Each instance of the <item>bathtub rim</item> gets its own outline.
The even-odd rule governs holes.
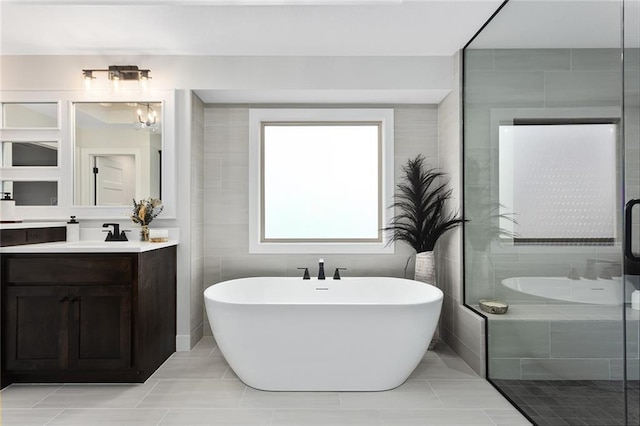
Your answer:
[[[563,298],[551,297],[551,295],[542,295],[529,292],[518,288],[517,284],[519,279],[557,280],[565,282],[569,284],[574,283],[584,283],[582,284],[593,283],[614,284],[622,286],[624,277],[614,277],[611,279],[604,279],[599,277],[592,279],[581,277],[578,279],[574,280],[568,277],[558,276],[538,276],[526,275],[524,276],[518,276],[508,277],[500,280],[500,285],[510,290],[524,295],[538,298],[542,301],[549,301],[555,303],[565,303],[592,306],[616,306],[622,303],[622,301],[612,300],[614,301],[608,300],[612,303],[600,303],[592,301],[587,301],[575,300]],[[513,287],[505,282],[513,282],[517,285]]]
[[[444,292],[436,286],[431,284],[406,278],[377,276],[367,277],[344,277],[339,280],[328,279],[326,280],[319,280],[315,277],[310,280],[304,280],[298,277],[268,276],[259,276],[257,277],[250,277],[236,278],[209,285],[203,292],[204,298],[216,303],[232,305],[239,305],[256,306],[260,305],[269,306],[278,306],[282,307],[287,306],[354,306],[411,306],[426,305],[434,303],[444,303]],[[383,300],[375,302],[333,301],[320,303],[316,302],[302,302],[298,301],[282,302],[250,301],[240,301],[222,300],[218,298],[211,297],[211,293],[215,292],[216,286],[224,285],[229,287],[233,283],[245,281],[255,281],[263,279],[276,279],[290,281],[300,281],[304,284],[312,282],[322,283],[325,282],[335,282],[367,279],[371,278],[397,280],[414,285],[422,290],[427,289],[428,292],[434,293],[434,297],[415,301],[399,302],[390,302]]]

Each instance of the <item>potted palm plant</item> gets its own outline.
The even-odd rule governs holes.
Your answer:
[[[445,174],[433,168],[427,168],[423,155],[419,155],[413,159],[409,159],[403,167],[404,177],[398,185],[392,206],[396,208],[396,214],[384,230],[390,233],[390,242],[403,241],[412,247],[416,251],[415,272],[414,279],[436,285],[435,274],[435,264],[433,251],[437,241],[447,231],[454,228],[465,221],[457,212],[448,213],[445,205],[447,200],[451,198],[452,190],[447,188],[449,182],[442,182]],[[407,259],[405,266],[405,277],[407,267],[413,255]]]

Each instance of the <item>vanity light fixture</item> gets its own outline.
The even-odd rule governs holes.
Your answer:
[[[118,91],[122,82],[133,81],[137,82],[142,90],[146,90],[148,87],[148,81],[150,78],[150,69],[141,69],[135,65],[109,65],[107,69],[82,69],[83,74],[84,88],[88,90],[93,85],[93,81],[97,79],[95,75],[97,73],[107,73],[107,79],[111,82],[111,86],[114,91]]]
[[[146,105],[146,117],[144,117],[141,109],[137,109],[137,121],[134,126],[139,129],[149,129],[154,133],[157,129],[157,114],[155,110],[151,107],[150,103],[143,104],[141,105]]]

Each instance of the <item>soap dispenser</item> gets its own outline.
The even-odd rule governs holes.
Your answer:
[[[80,227],[79,223],[76,219],[76,216],[70,216],[70,221],[67,222],[66,228],[67,242],[75,242],[79,241]]]

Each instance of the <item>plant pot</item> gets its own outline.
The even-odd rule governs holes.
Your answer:
[[[428,251],[426,252],[421,252],[416,254],[415,259],[415,269],[414,280],[424,282],[432,285],[437,286],[436,280],[435,267],[435,260],[433,251]]]
[[[415,259],[415,269],[414,280],[423,282],[437,287],[435,268],[435,259],[433,250],[426,252],[421,252],[416,254]],[[440,338],[439,335],[439,326],[437,326],[432,339],[428,347],[429,350],[433,350]]]

